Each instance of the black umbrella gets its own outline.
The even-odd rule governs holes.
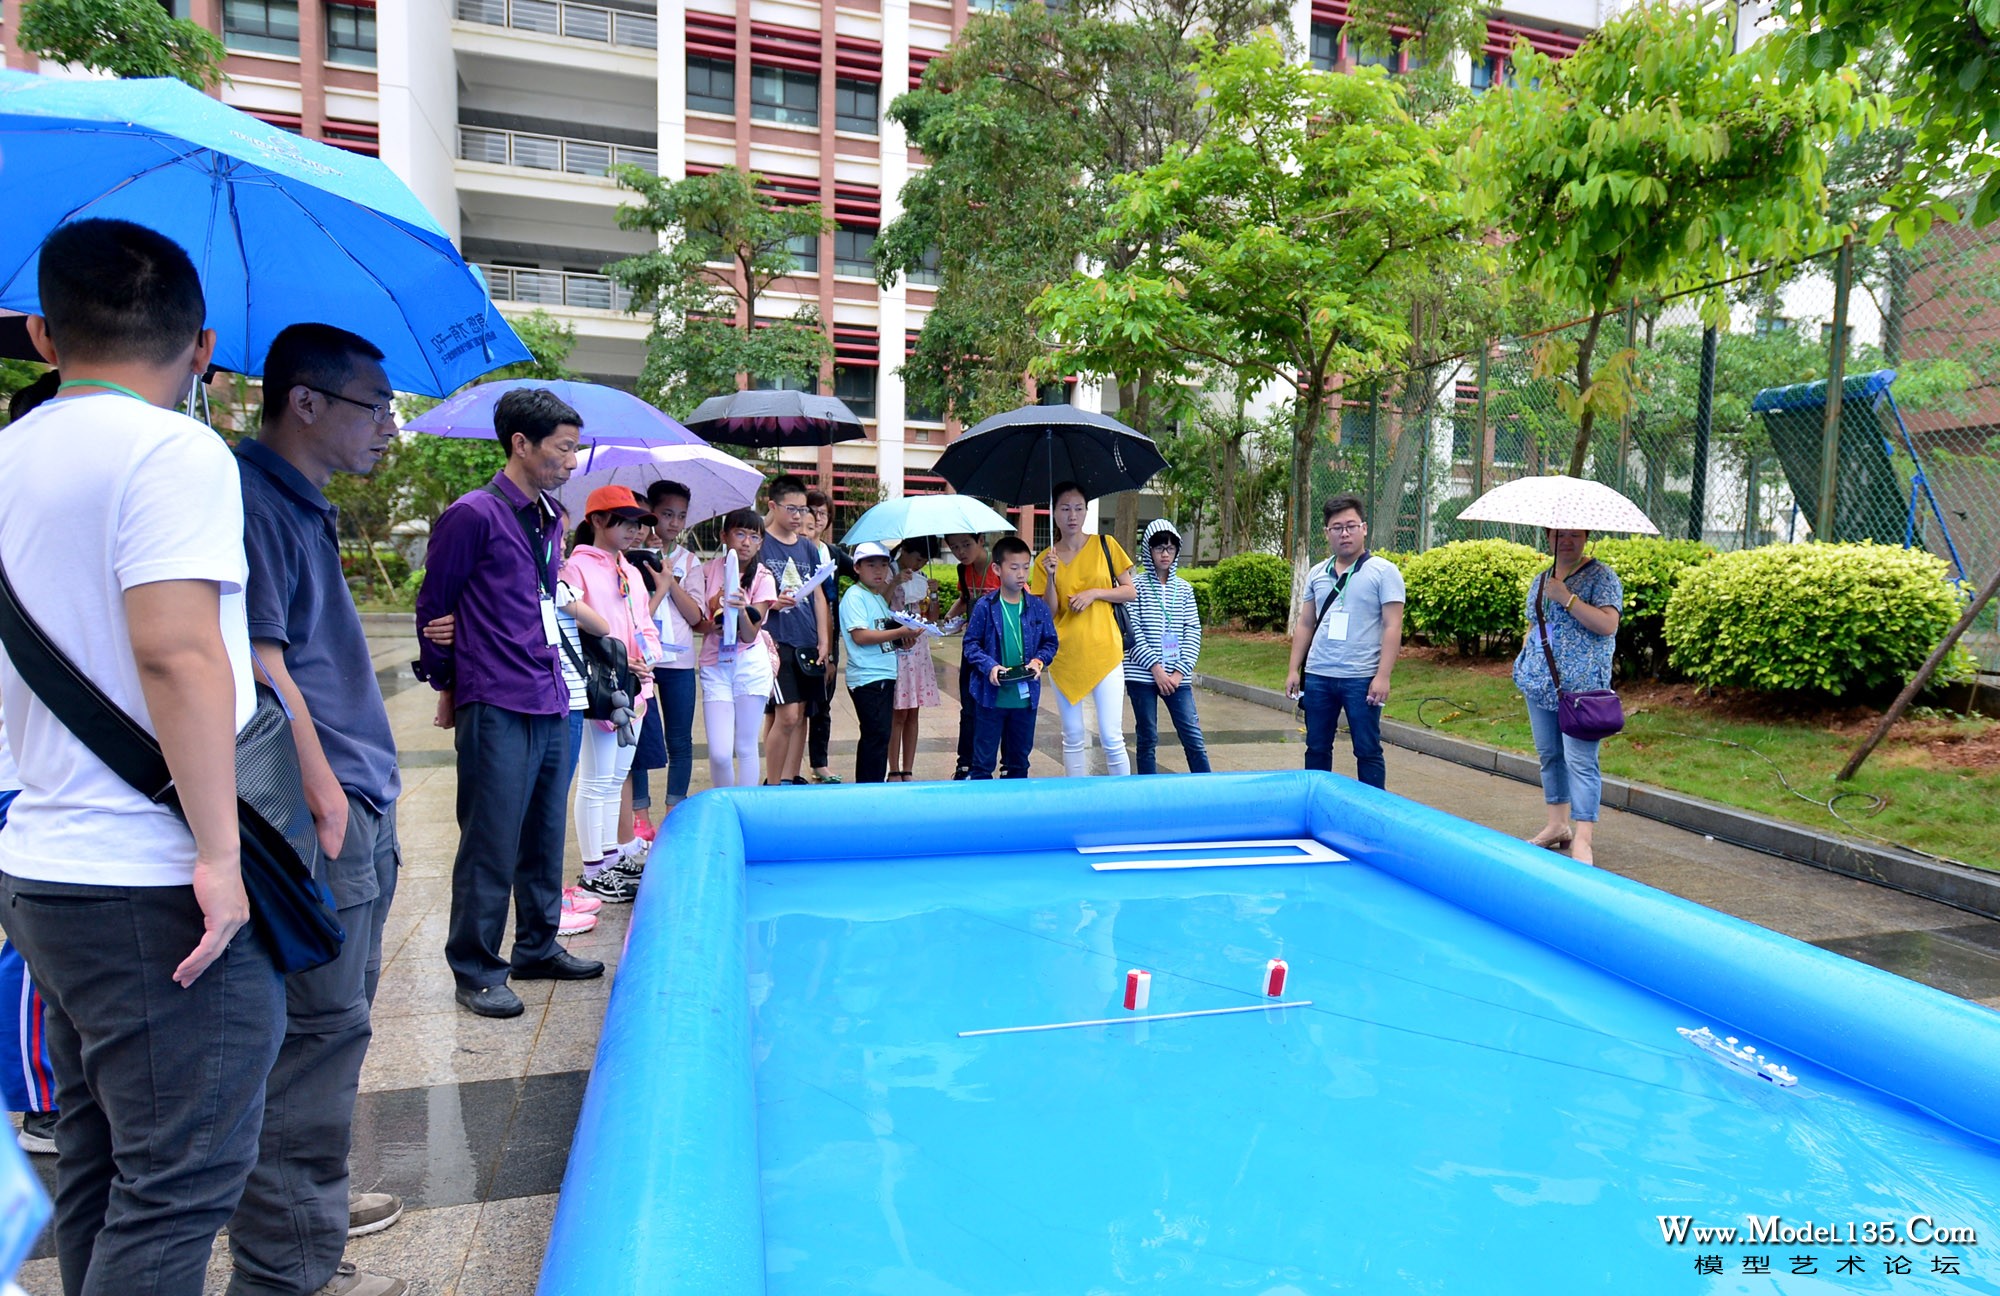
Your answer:
[[[1068,406],[1029,406],[988,417],[959,438],[940,455],[935,470],[959,492],[1018,506],[1047,503],[1055,484],[1074,480],[1089,499],[1138,488],[1167,465],[1153,441],[1112,418]]]
[[[858,417],[838,398],[782,390],[749,390],[706,399],[684,423],[688,429],[707,442],[754,447],[791,447],[824,445],[865,438],[866,433]]]

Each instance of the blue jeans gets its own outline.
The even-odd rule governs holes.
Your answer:
[[[1381,709],[1369,704],[1366,696],[1373,677],[1334,677],[1308,673],[1302,677],[1302,702],[1306,723],[1305,769],[1331,771],[1333,746],[1341,713],[1345,710],[1360,782],[1378,788],[1386,787],[1386,770],[1381,740]]]
[[[1540,762],[1541,779],[1547,805],[1571,804],[1571,819],[1591,823],[1598,821],[1601,798],[1601,774],[1599,766],[1599,742],[1579,740],[1560,733],[1557,710],[1540,708],[1529,702],[1527,710]]]
[[[670,808],[686,798],[691,780],[693,755],[692,726],[696,708],[696,669],[690,668],[655,668],[654,673],[656,692],[646,718],[631,773],[634,809],[650,808],[651,802],[648,773],[652,769],[664,767],[667,771],[666,807]]]
[[[1007,708],[976,706],[975,734],[968,778],[974,780],[992,779],[994,773],[996,757],[1001,761],[1003,778],[1027,778],[1038,710],[1033,707]]]
[[[1192,685],[1185,680],[1174,693],[1163,698],[1155,683],[1127,680],[1125,686],[1133,708],[1136,733],[1135,773],[1143,775],[1157,773],[1156,753],[1158,744],[1157,704],[1163,701],[1185,754],[1190,773],[1211,772]]]
[[[585,711],[580,709],[568,712],[567,746],[562,778],[562,785],[566,792],[572,785],[580,758],[583,727],[585,723]]]

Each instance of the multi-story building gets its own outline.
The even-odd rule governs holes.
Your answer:
[[[375,75],[377,18],[376,0],[163,0],[173,16],[193,20],[222,38],[228,51],[223,67],[226,79],[217,92],[223,100],[283,129],[371,156],[377,152],[379,114]],[[20,49],[13,35],[19,31],[23,0],[0,0],[0,33],[6,67],[43,71],[42,61]]]
[[[833,334],[831,389],[864,417],[869,439],[818,451],[817,466],[843,498],[923,489],[951,430],[934,412],[911,408],[898,370],[935,297],[923,274],[878,288],[870,256],[878,229],[896,216],[901,187],[921,160],[883,110],[966,25],[968,0],[402,0],[381,10],[382,157],[403,176],[484,272],[503,308],[544,309],[577,330],[571,366],[599,380],[629,384],[640,372],[648,326],[601,270],[609,261],[649,249],[651,234],[619,230],[614,212],[626,195],[607,172],[627,163],[674,179],[729,165],[757,173],[778,202],[818,202],[834,225],[817,243],[798,247],[800,269],[759,302],[772,316],[813,304]],[[1568,52],[1602,17],[1599,0],[1529,0],[1493,17],[1488,52],[1461,71],[1476,86],[1505,75],[1504,60],[1517,34],[1553,52]],[[1309,33],[1314,62],[1347,66],[1345,0],[1296,0],[1294,29]]]

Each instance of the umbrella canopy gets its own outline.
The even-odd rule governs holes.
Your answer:
[[[704,445],[704,441],[670,416],[628,392],[602,384],[570,380],[515,379],[479,384],[450,398],[407,424],[408,429],[440,436],[493,439],[496,435],[492,414],[500,398],[513,390],[545,387],[574,408],[583,420],[584,439],[593,445]]]
[[[843,537],[843,544],[850,546],[867,541],[885,542],[923,536],[941,536],[962,533],[975,534],[1015,530],[1012,522],[982,502],[967,495],[923,495],[885,501],[864,512]]]
[[[484,283],[409,189],[382,162],[289,134],[171,79],[61,81],[21,72],[0,72],[0,186],[7,195],[7,218],[0,226],[0,308],[39,313],[38,252],[46,237],[65,221],[97,217],[127,219],[170,236],[188,252],[201,276],[218,367],[255,376],[275,335],[292,323],[320,322],[351,330],[384,350],[389,380],[400,390],[440,396],[499,366],[533,358],[491,302]]]
[[[1659,530],[1634,502],[1605,484],[1564,476],[1545,476],[1520,478],[1490,490],[1459,514],[1461,520],[1522,525],[1547,529],[1628,532],[1657,535]]]
[[[937,460],[936,471],[962,493],[989,498],[1013,506],[1048,502],[1055,483],[1076,481],[1089,499],[1140,487],[1166,464],[1153,441],[1114,419],[1070,406],[1028,406],[987,418],[952,443]]]
[[[722,451],[698,444],[640,447],[595,444],[581,455],[578,469],[556,494],[573,519],[581,519],[589,492],[606,485],[626,485],[642,498],[654,481],[671,480],[690,488],[689,525],[738,509],[753,506],[764,479],[760,470]]]
[[[794,391],[738,391],[703,401],[686,422],[690,429],[706,441],[750,447],[788,447],[825,445],[865,438],[866,433],[858,417],[839,399]]]

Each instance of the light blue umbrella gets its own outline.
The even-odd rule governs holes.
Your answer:
[[[217,367],[255,376],[274,337],[290,323],[321,322],[353,331],[385,351],[387,376],[398,390],[440,396],[500,366],[532,358],[491,301],[483,282],[407,186],[379,161],[288,134],[171,79],[69,81],[0,71],[0,191],[7,195],[0,225],[0,308],[38,313],[38,248],[65,221],[97,217],[125,219],[158,230],[186,248],[202,277],[210,325],[218,333]]]
[[[546,388],[570,405],[583,420],[583,440],[595,446],[707,445],[673,417],[626,391],[603,384],[573,380],[511,379],[481,384],[453,396],[405,425],[409,430],[449,437],[494,439],[494,410],[502,395],[522,388]]]
[[[867,541],[893,541],[922,536],[941,536],[960,533],[974,534],[1013,531],[1016,526],[983,502],[968,495],[942,494],[905,497],[880,503],[862,514],[843,537],[841,543],[850,546]]]

